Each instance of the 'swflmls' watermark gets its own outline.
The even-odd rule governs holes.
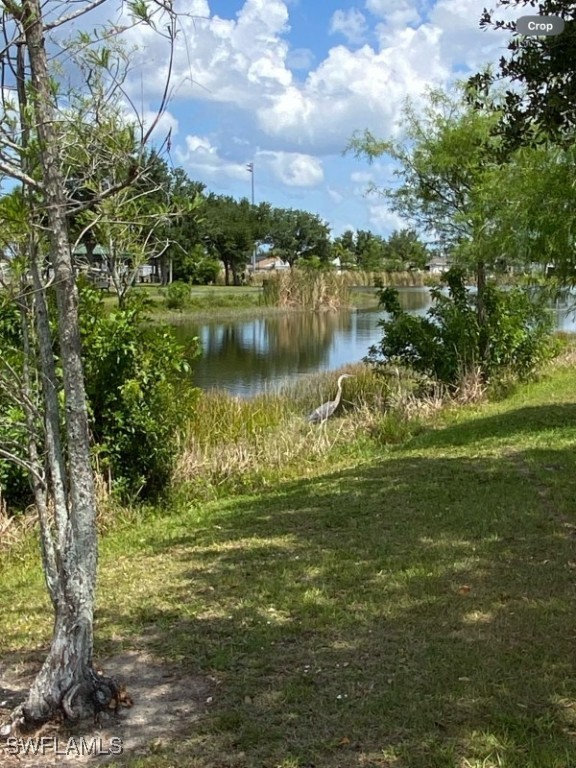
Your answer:
[[[56,737],[43,736],[30,738],[10,737],[5,742],[5,752],[13,756],[36,756],[55,755],[84,757],[85,756],[120,755],[123,751],[123,744],[122,739],[115,737],[108,739],[94,737],[90,738],[83,737],[71,737],[67,739]]]

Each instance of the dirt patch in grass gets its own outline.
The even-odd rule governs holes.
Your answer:
[[[0,765],[4,768],[49,768],[53,766],[80,766],[105,764],[114,761],[121,763],[123,757],[148,756],[187,737],[212,700],[213,680],[184,674],[178,667],[159,662],[146,653],[139,651],[128,651],[102,661],[102,668],[124,685],[133,701],[133,707],[119,709],[118,713],[102,714],[100,725],[87,722],[74,726],[60,726],[48,724],[35,734],[16,738],[33,740],[27,754],[22,745],[16,755],[16,746],[13,741],[0,742]],[[23,699],[42,662],[42,657],[37,654],[23,662],[11,657],[0,663],[0,721]],[[37,755],[32,754],[37,744],[39,749]]]

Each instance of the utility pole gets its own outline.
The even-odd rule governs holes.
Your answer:
[[[254,208],[255,203],[254,170],[254,164],[255,163],[251,162],[246,165],[246,168],[251,175],[251,203]],[[256,246],[254,246],[253,251],[253,274],[255,273],[256,267]]]

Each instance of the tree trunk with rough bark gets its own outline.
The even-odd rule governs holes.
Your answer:
[[[64,182],[60,161],[56,114],[45,50],[40,0],[24,0],[19,18],[28,55],[32,86],[27,97],[38,139],[44,202],[50,233],[50,261],[54,276],[58,318],[58,342],[64,389],[64,419],[55,386],[55,367],[45,303],[44,290],[35,255],[31,256],[31,269],[37,293],[35,307],[45,418],[48,476],[54,509],[53,521],[41,514],[43,557],[47,583],[55,612],[55,624],[49,653],[32,686],[27,700],[14,715],[14,722],[32,724],[47,720],[62,712],[67,718],[87,717],[107,706],[117,692],[115,684],[95,673],[92,667],[94,602],[97,562],[96,502],[90,453],[88,421],[78,318],[78,294],[71,256]]]

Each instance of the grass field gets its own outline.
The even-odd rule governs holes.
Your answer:
[[[403,446],[376,446],[362,462],[343,452],[302,478],[281,481],[259,495],[235,496],[209,504],[150,510],[117,523],[103,539],[97,620],[98,654],[108,654],[136,646],[181,665],[182,671],[214,677],[218,684],[205,717],[189,726],[185,739],[155,755],[126,761],[133,768],[301,768],[569,768],[576,765],[576,530],[574,452],[576,437],[576,370],[564,367],[502,402],[446,412]],[[24,654],[47,643],[50,631],[49,611],[31,542],[3,557],[0,569],[0,651]]]

